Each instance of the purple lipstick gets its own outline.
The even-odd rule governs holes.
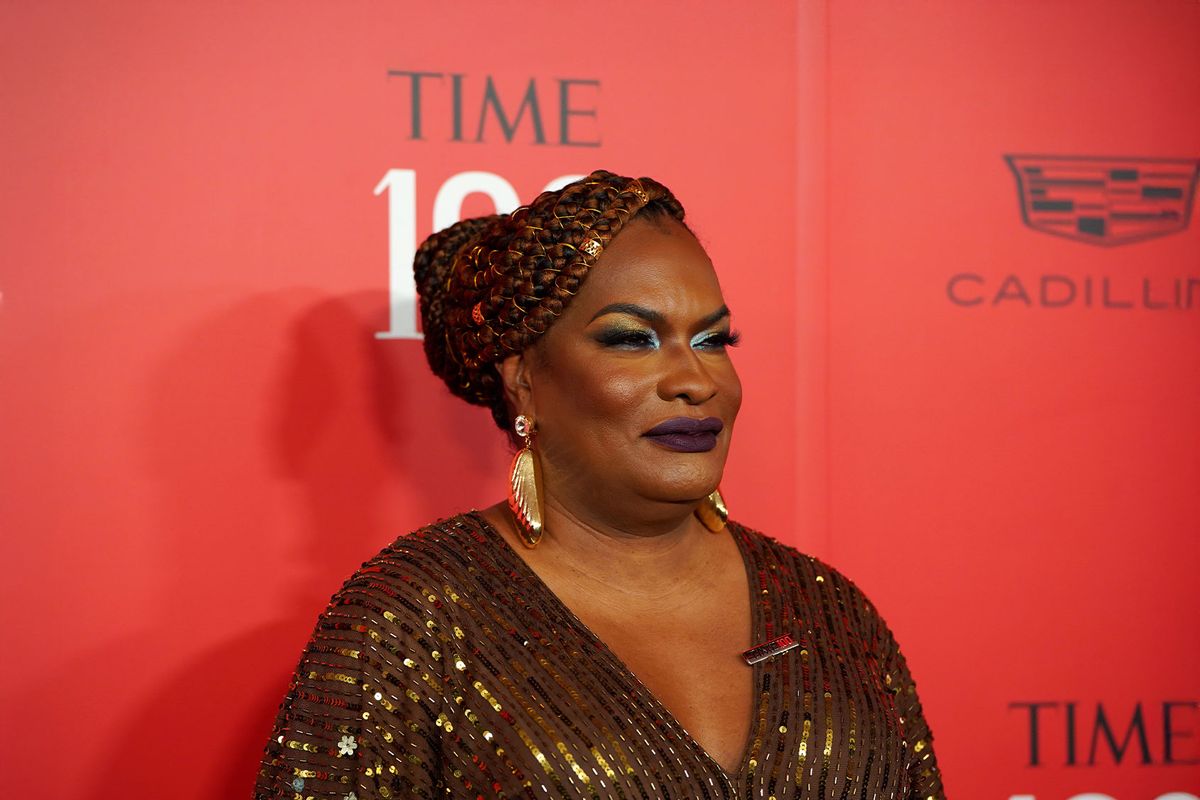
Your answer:
[[[723,423],[719,418],[711,417],[700,419],[685,417],[674,417],[663,422],[648,431],[643,435],[655,443],[667,449],[680,452],[707,452],[716,446],[717,436],[723,429]]]

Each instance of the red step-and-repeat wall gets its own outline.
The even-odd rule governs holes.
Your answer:
[[[917,677],[951,797],[1040,800],[1197,800],[1200,790],[1200,229],[1194,209],[1200,152],[1200,3],[1193,0],[813,2],[413,3],[5,3],[0,8],[4,122],[0,129],[0,588],[3,612],[1,792],[7,798],[247,797],[274,710],[317,612],[356,565],[407,529],[502,496],[509,452],[486,412],[452,399],[423,363],[409,269],[417,241],[460,217],[511,208],[548,186],[596,168],[656,177],[677,191],[718,270],[744,342],[735,354],[746,394],[724,487],[736,518],[834,563],[866,589],[894,627]]]

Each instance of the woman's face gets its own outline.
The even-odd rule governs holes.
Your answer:
[[[584,505],[612,520],[634,512],[633,501],[645,512],[647,502],[665,512],[702,499],[719,484],[741,398],[741,385],[727,349],[731,344],[730,319],[712,263],[694,236],[675,220],[634,220],[615,237],[598,259],[567,309],[521,360],[526,391],[518,394],[517,412],[531,414],[537,431],[534,448],[539,455],[546,495],[568,507]]]

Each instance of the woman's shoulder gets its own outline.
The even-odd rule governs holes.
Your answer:
[[[852,583],[849,579],[831,565],[815,556],[804,552],[794,546],[781,542],[773,536],[730,519],[729,525],[753,551],[760,558],[764,559],[771,568],[791,571],[816,582],[823,582],[831,579],[840,582]]]
[[[489,526],[476,511],[468,511],[431,522],[398,537],[363,566],[365,567],[377,561],[400,559],[423,561],[439,564],[458,562],[452,556],[465,550],[473,552],[489,546],[494,540],[489,533]]]
[[[456,602],[458,595],[497,582],[503,582],[509,571],[502,559],[502,547],[497,547],[497,537],[476,512],[465,512],[430,523],[399,537],[366,562],[348,578],[331,600],[333,606],[353,603],[392,608],[398,612],[417,603],[423,608],[441,609],[446,603]]]
[[[762,532],[731,520],[730,525],[754,556],[763,573],[758,579],[794,585],[795,589],[811,600],[817,602],[827,601],[856,616],[860,624],[871,626],[882,621],[876,608],[864,591],[848,576],[827,562]]]

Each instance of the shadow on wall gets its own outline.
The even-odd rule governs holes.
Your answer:
[[[316,615],[342,580],[400,532],[481,503],[479,486],[500,486],[508,456],[487,412],[454,400],[428,370],[419,341],[377,341],[372,332],[383,329],[387,298],[382,292],[323,298],[302,291],[256,297],[196,325],[161,361],[151,384],[144,432],[164,549],[151,560],[163,577],[158,609],[147,609],[148,630],[89,658],[74,668],[114,673],[97,684],[119,687],[105,700],[118,708],[94,735],[102,737],[90,800],[136,796],[185,798],[248,797],[274,714]]]

